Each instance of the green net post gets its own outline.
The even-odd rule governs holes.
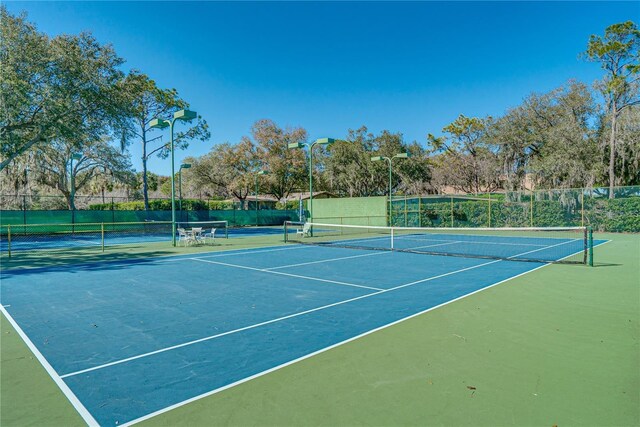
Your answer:
[[[284,240],[283,240],[286,244],[288,241],[288,223],[286,220],[284,223]]]
[[[7,225],[8,235],[8,256],[10,259],[11,255],[11,224]]]
[[[101,242],[102,252],[104,252],[104,223],[101,223]]]
[[[488,196],[488,227],[491,227],[491,193],[489,193]]]
[[[418,226],[421,227],[422,227],[422,212],[421,203],[422,197],[418,197]]]
[[[593,231],[592,227],[588,227],[587,229],[588,239],[588,262],[589,266],[593,267],[594,264],[593,259]]]

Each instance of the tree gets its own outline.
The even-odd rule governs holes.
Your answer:
[[[148,194],[149,184],[148,179],[147,162],[150,157],[155,154],[162,158],[166,158],[170,153],[170,141],[166,141],[159,137],[149,139],[150,121],[157,117],[164,118],[169,117],[176,111],[189,108],[189,104],[180,98],[176,89],[161,89],[157,87],[156,83],[147,76],[138,72],[132,72],[127,75],[124,85],[129,101],[130,120],[124,139],[128,142],[137,139],[142,145],[142,189],[144,200],[145,210],[149,210]],[[205,141],[209,139],[210,135],[207,122],[199,116],[194,124],[190,124],[186,130],[179,130],[174,137],[174,149],[186,149],[192,140],[198,140]],[[156,143],[155,148],[150,148],[150,143]]]
[[[491,192],[500,187],[500,173],[496,154],[492,149],[487,136],[487,130],[493,119],[469,118],[461,114],[455,121],[443,128],[443,132],[448,136],[439,137],[429,134],[428,140],[432,148],[431,153],[437,154],[433,160],[435,167],[434,174],[437,181],[441,186],[451,186],[456,189],[468,193]]]
[[[592,95],[586,85],[578,82],[570,82],[564,86],[544,94],[530,94],[522,104],[508,111],[506,115],[495,121],[487,130],[487,137],[490,145],[497,147],[499,164],[504,184],[508,190],[518,190],[524,188],[527,178],[536,185],[548,188],[567,187],[585,187],[593,185],[598,173],[600,161],[593,129],[589,125],[597,111]]]
[[[239,200],[246,209],[246,199],[250,193],[253,185],[253,173],[256,169],[257,163],[256,148],[252,141],[245,137],[241,142],[235,145],[225,143],[214,146],[210,153],[198,158],[188,158],[191,163],[190,176],[200,186],[208,189],[212,194],[221,195],[226,197],[233,196]]]
[[[609,147],[609,165],[608,169],[609,181],[609,197],[614,198],[614,187],[616,183],[615,169],[616,157],[617,121],[624,110],[640,102],[639,94],[640,64],[640,29],[631,21],[612,25],[606,28],[604,37],[596,35],[591,35],[587,49],[584,54],[587,60],[600,63],[606,75],[595,85],[605,98],[605,106],[610,122]]]
[[[256,146],[257,161],[254,166],[254,173],[258,169],[268,170],[269,174],[264,177],[261,186],[265,192],[272,195],[279,200],[286,198],[290,193],[303,186],[308,175],[308,167],[304,150],[288,150],[288,143],[304,142],[307,138],[307,131],[302,128],[283,129],[271,120],[264,119],[256,122],[251,129],[251,133]],[[314,155],[319,152],[317,146],[314,150]]]
[[[347,139],[337,141],[328,148],[329,154],[325,160],[325,169],[324,180],[331,191],[341,196],[356,197],[378,194],[384,194],[387,187],[387,170],[384,165],[375,163],[370,160],[377,148],[374,135],[368,132],[367,127],[363,126],[355,130],[349,129]]]
[[[12,16],[4,6],[0,6],[0,60],[2,67],[0,78],[0,170],[4,169],[14,159],[34,147],[51,144],[54,139],[73,139],[81,136],[96,140],[110,132],[115,132],[122,128],[126,107],[120,83],[123,75],[119,68],[123,62],[110,45],[101,45],[88,32],[77,35],[61,35],[51,39],[37,31],[34,25],[28,22],[25,15]]]
[[[72,195],[77,191],[89,185],[96,176],[101,173],[113,176],[114,181],[125,182],[129,183],[135,179],[128,157],[118,149],[110,145],[106,139],[90,140],[84,140],[82,144],[64,139],[53,139],[51,143],[43,146],[35,153],[35,160],[40,167],[35,172],[37,182],[60,192],[66,199],[70,210],[75,210],[75,201]],[[82,157],[71,162],[74,153],[79,153]]]
[[[640,106],[633,106],[624,110],[620,115],[616,123],[617,128],[616,143],[616,156],[615,173],[619,185],[627,186],[634,185],[640,185]],[[605,120],[600,129],[600,133],[603,134],[610,132],[609,123]]]

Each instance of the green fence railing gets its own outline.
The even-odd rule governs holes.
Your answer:
[[[142,210],[78,210],[74,211],[66,210],[0,210],[0,224],[4,225],[35,224],[63,224],[136,222],[155,221],[171,221],[171,211],[163,210],[146,211]],[[254,226],[281,225],[286,221],[299,221],[298,210],[184,210],[177,212],[177,221],[185,222],[192,221],[214,221],[227,220],[230,227],[239,226]]]
[[[564,226],[590,226],[597,231],[626,232],[640,232],[640,186],[635,187],[617,187],[615,197],[610,200],[608,188],[543,190],[472,195],[403,196],[393,198],[390,216],[391,225],[400,226],[435,227],[541,227]]]

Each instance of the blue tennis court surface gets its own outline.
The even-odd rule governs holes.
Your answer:
[[[2,309],[22,331],[50,366],[50,373],[87,421],[104,425],[126,425],[192,399],[212,393],[377,329],[545,265],[541,263],[482,259],[296,245],[239,251],[196,254],[182,256],[26,270],[6,270],[1,273]]]

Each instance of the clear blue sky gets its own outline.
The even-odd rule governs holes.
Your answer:
[[[161,87],[173,87],[210,123],[212,140],[192,143],[188,150],[177,153],[177,162],[188,155],[202,155],[219,142],[238,142],[257,119],[270,118],[282,126],[303,126],[311,137],[344,137],[349,129],[366,125],[374,133],[384,129],[405,134],[405,140],[425,143],[427,133],[437,133],[460,114],[471,116],[501,115],[532,92],[546,92],[574,78],[589,83],[602,75],[598,65],[582,61],[578,56],[585,48],[590,34],[602,34],[607,25],[631,19],[638,23],[640,6],[635,2],[241,2],[5,2],[11,12],[26,11],[39,30],[51,35],[91,31],[101,43],[112,43],[119,55],[126,59],[125,69],[138,69],[155,79]],[[155,173],[170,174],[169,160],[152,159],[149,167]],[[140,148],[130,147],[135,167],[140,170]]]

